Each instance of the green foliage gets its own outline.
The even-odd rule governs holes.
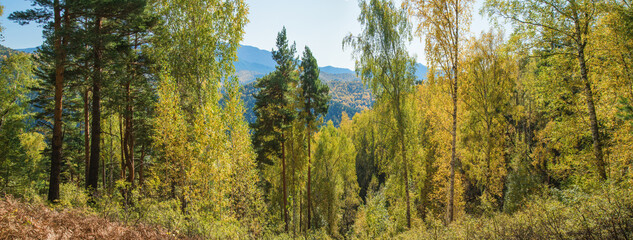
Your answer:
[[[619,107],[618,117],[619,117],[624,120],[628,121],[633,120],[633,105],[632,107],[628,99],[624,98],[621,98],[619,102],[620,106]]]
[[[32,71],[35,65],[28,54],[16,54],[10,56],[0,63],[0,188],[0,192],[15,194],[19,196],[29,195],[31,190],[39,191],[43,189],[45,174],[44,162],[41,153],[46,147],[43,135],[34,130],[32,118],[34,114],[29,102],[33,96],[31,89],[39,86]]]
[[[479,202],[480,206],[484,207],[483,211],[492,211],[500,208],[504,189],[504,181],[507,171],[504,147],[508,141],[505,129],[509,128],[509,123],[505,120],[505,116],[510,115],[512,108],[511,103],[513,80],[516,75],[516,68],[510,55],[504,53],[502,47],[503,40],[500,32],[482,33],[481,39],[474,39],[471,44],[466,68],[468,73],[467,83],[464,88],[465,118],[462,128],[462,136],[461,140],[465,150],[463,154],[462,167],[468,180],[470,191],[469,202]],[[472,212],[478,211],[471,206],[467,206],[467,211]]]
[[[88,209],[88,203],[89,197],[87,191],[83,188],[71,183],[62,183],[60,186],[60,200],[55,205],[55,207],[63,209],[73,209],[71,208],[80,209]]]
[[[12,55],[20,53],[17,51],[4,46],[0,45],[0,59],[3,60]]]
[[[609,187],[605,186],[593,192],[582,192],[576,189],[561,191],[553,190],[542,196],[536,196],[520,211],[512,215],[497,213],[489,217],[466,217],[446,227],[431,220],[425,226],[397,236],[401,239],[490,239],[494,238],[505,239],[603,239],[623,239],[630,238],[633,220],[632,210],[633,202],[630,190],[613,186]]]
[[[388,112],[395,120],[394,124],[401,150],[399,158],[393,155],[392,159],[399,159],[399,163],[395,161],[389,164],[402,166],[402,172],[398,172],[404,179],[404,197],[406,201],[406,212],[407,226],[410,226],[411,219],[410,210],[409,182],[410,168],[407,156],[408,155],[406,133],[409,126],[406,121],[408,113],[405,108],[406,96],[412,91],[415,78],[415,59],[408,54],[406,47],[407,42],[411,40],[410,26],[407,18],[406,11],[402,8],[397,8],[393,2],[381,0],[373,0],[369,2],[359,1],[361,13],[358,19],[362,26],[362,32],[359,36],[347,35],[343,41],[343,46],[352,46],[356,59],[355,64],[356,72],[367,86],[371,87],[373,94],[377,96],[378,101],[387,105]]]
[[[391,238],[393,233],[392,229],[393,223],[387,210],[384,192],[381,187],[381,190],[374,192],[373,190],[368,193],[367,199],[365,204],[360,206],[357,214],[357,218],[352,230],[351,237],[353,239],[386,239]],[[372,181],[373,188],[378,188],[375,177]]]
[[[303,116],[310,132],[314,128],[313,124],[316,123],[316,119],[328,112],[328,102],[330,99],[329,94],[329,87],[321,82],[319,75],[320,70],[319,70],[317,62],[309,48],[306,46],[301,63],[302,72],[300,76],[300,84],[302,91],[301,96],[304,101]]]
[[[339,129],[334,128],[331,121],[319,131],[319,133],[315,136],[316,144],[314,155],[313,170],[313,194],[318,197],[315,201],[315,218],[318,219],[318,226],[325,226],[329,234],[334,237],[346,235],[353,222],[348,219],[355,219],[355,210],[360,203],[360,199],[358,195],[359,190],[356,178],[356,168],[355,170],[356,152],[352,139]]]
[[[257,120],[251,126],[254,130],[252,139],[257,158],[257,166],[260,171],[260,175],[268,203],[269,209],[273,212],[279,211],[283,216],[286,232],[289,228],[289,210],[291,206],[287,204],[288,200],[296,207],[295,201],[300,199],[296,187],[304,185],[299,183],[297,177],[304,167],[304,144],[305,124],[295,121],[297,117],[297,109],[301,108],[300,96],[298,90],[299,75],[297,69],[296,49],[295,44],[289,45],[285,27],[278,33],[276,43],[277,49],[272,52],[273,58],[277,64],[275,71],[257,80],[255,87],[259,89],[255,96],[256,100],[254,110]],[[293,207],[293,217],[295,212]]]

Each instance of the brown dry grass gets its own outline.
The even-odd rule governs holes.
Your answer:
[[[0,198],[0,239],[171,239],[182,238],[171,234],[166,230],[141,224],[129,226],[116,222],[110,221],[104,218],[75,209],[58,211],[41,204],[29,204],[23,203],[11,197]]]

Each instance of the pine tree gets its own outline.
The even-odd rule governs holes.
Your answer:
[[[301,64],[302,73],[300,77],[300,83],[302,90],[302,98],[304,102],[303,116],[305,123],[308,137],[307,141],[308,145],[307,151],[308,155],[307,204],[307,218],[308,230],[311,226],[311,210],[312,206],[311,201],[311,150],[312,134],[316,126],[317,120],[320,116],[324,116],[328,110],[328,103],[330,99],[329,92],[329,88],[326,84],[322,83],[319,77],[319,70],[317,62],[309,48],[306,45]]]
[[[253,141],[258,157],[258,167],[263,168],[263,165],[272,165],[275,159],[281,159],[281,180],[282,190],[281,208],[285,225],[285,232],[289,229],[288,224],[289,224],[287,204],[286,151],[286,144],[287,136],[286,131],[290,126],[291,122],[296,118],[296,110],[289,107],[293,101],[291,92],[296,85],[297,80],[297,60],[295,59],[296,49],[295,44],[289,46],[286,34],[285,26],[277,37],[276,45],[277,49],[272,51],[273,57],[277,64],[275,71],[257,80],[256,87],[260,91],[255,95],[256,101],[254,111],[257,117],[257,121],[253,125],[254,130]]]
[[[90,2],[86,3],[86,16],[90,21],[86,29],[86,34],[85,38],[92,51],[92,62],[90,66],[92,70],[92,104],[91,108],[92,112],[90,160],[89,167],[90,165],[86,186],[94,192],[98,186],[99,165],[101,146],[101,138],[102,88],[106,83],[103,82],[106,78],[108,63],[114,61],[117,55],[117,50],[123,50],[126,48],[114,48],[124,41],[122,34],[116,34],[120,31],[125,32],[137,26],[132,25],[130,20],[142,13],[146,5],[146,0],[104,0],[102,1]]]
[[[37,6],[36,8],[24,11],[12,13],[8,18],[23,25],[31,22],[35,22],[46,25],[45,34],[48,38],[45,44],[51,44],[53,47],[52,55],[54,68],[54,114],[52,144],[51,166],[49,182],[48,201],[53,202],[59,199],[59,191],[62,155],[62,98],[63,94],[66,65],[66,50],[69,38],[69,22],[70,14],[67,9],[72,2],[56,0],[52,2],[43,0],[33,0],[33,6]]]

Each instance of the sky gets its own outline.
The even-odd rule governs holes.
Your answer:
[[[246,27],[244,39],[241,44],[252,46],[271,51],[275,46],[276,35],[285,25],[289,41],[296,41],[298,56],[302,53],[307,44],[311,49],[320,66],[332,66],[353,69],[354,65],[350,49],[342,50],[342,39],[350,33],[356,35],[360,33],[361,27],[357,20],[360,11],[357,0],[245,0],[249,7],[249,22]],[[7,19],[10,12],[30,9],[31,0],[0,0],[0,5],[4,5],[4,13],[0,18],[0,25],[4,27],[2,45],[15,49],[36,47],[42,44],[42,28],[36,24],[21,26]],[[475,0],[471,29],[471,33],[479,33],[489,29],[492,25],[487,18],[478,14],[484,0]],[[424,59],[424,48],[420,38],[415,37],[408,50],[417,57],[417,61],[426,65],[426,59]]]

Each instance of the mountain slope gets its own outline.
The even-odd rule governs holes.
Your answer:
[[[2,45],[0,45],[0,59],[6,58],[7,57],[11,55],[19,53],[20,51],[9,48]]]
[[[320,67],[321,72],[320,77],[330,88],[330,95],[332,98],[329,104],[329,110],[325,118],[326,122],[330,120],[337,126],[340,122],[342,112],[346,112],[351,117],[365,109],[371,108],[373,102],[373,98],[370,90],[364,87],[361,81],[356,75],[354,71],[349,69],[330,66]],[[254,85],[255,80],[275,70],[276,63],[272,60],[272,56],[271,52],[254,47],[242,45],[238,50],[238,61],[235,63],[237,75],[243,85],[243,98],[246,108],[246,119],[252,123],[255,121],[255,116],[252,110],[256,101],[253,96],[256,92]],[[415,64],[416,72],[416,77],[418,81],[425,79],[428,71],[427,67],[419,63]]]
[[[428,67],[419,63],[416,63],[415,65],[416,71],[415,75],[416,75],[417,80],[422,80],[426,79],[426,75],[428,71]]]
[[[353,117],[355,114],[372,107],[374,100],[372,96],[371,91],[363,86],[362,82],[358,81],[326,81],[326,84],[329,86],[331,99],[328,103],[329,108],[323,122],[332,121],[336,127],[338,126],[341,120],[342,113],[345,112],[349,117]],[[249,123],[254,123],[256,119],[253,109],[255,105],[255,100],[254,95],[258,90],[254,87],[255,83],[251,82],[242,86],[242,99],[246,108],[245,117]]]
[[[17,49],[14,50],[27,53],[34,53],[37,49],[37,47],[32,47],[34,48],[29,48]]]

